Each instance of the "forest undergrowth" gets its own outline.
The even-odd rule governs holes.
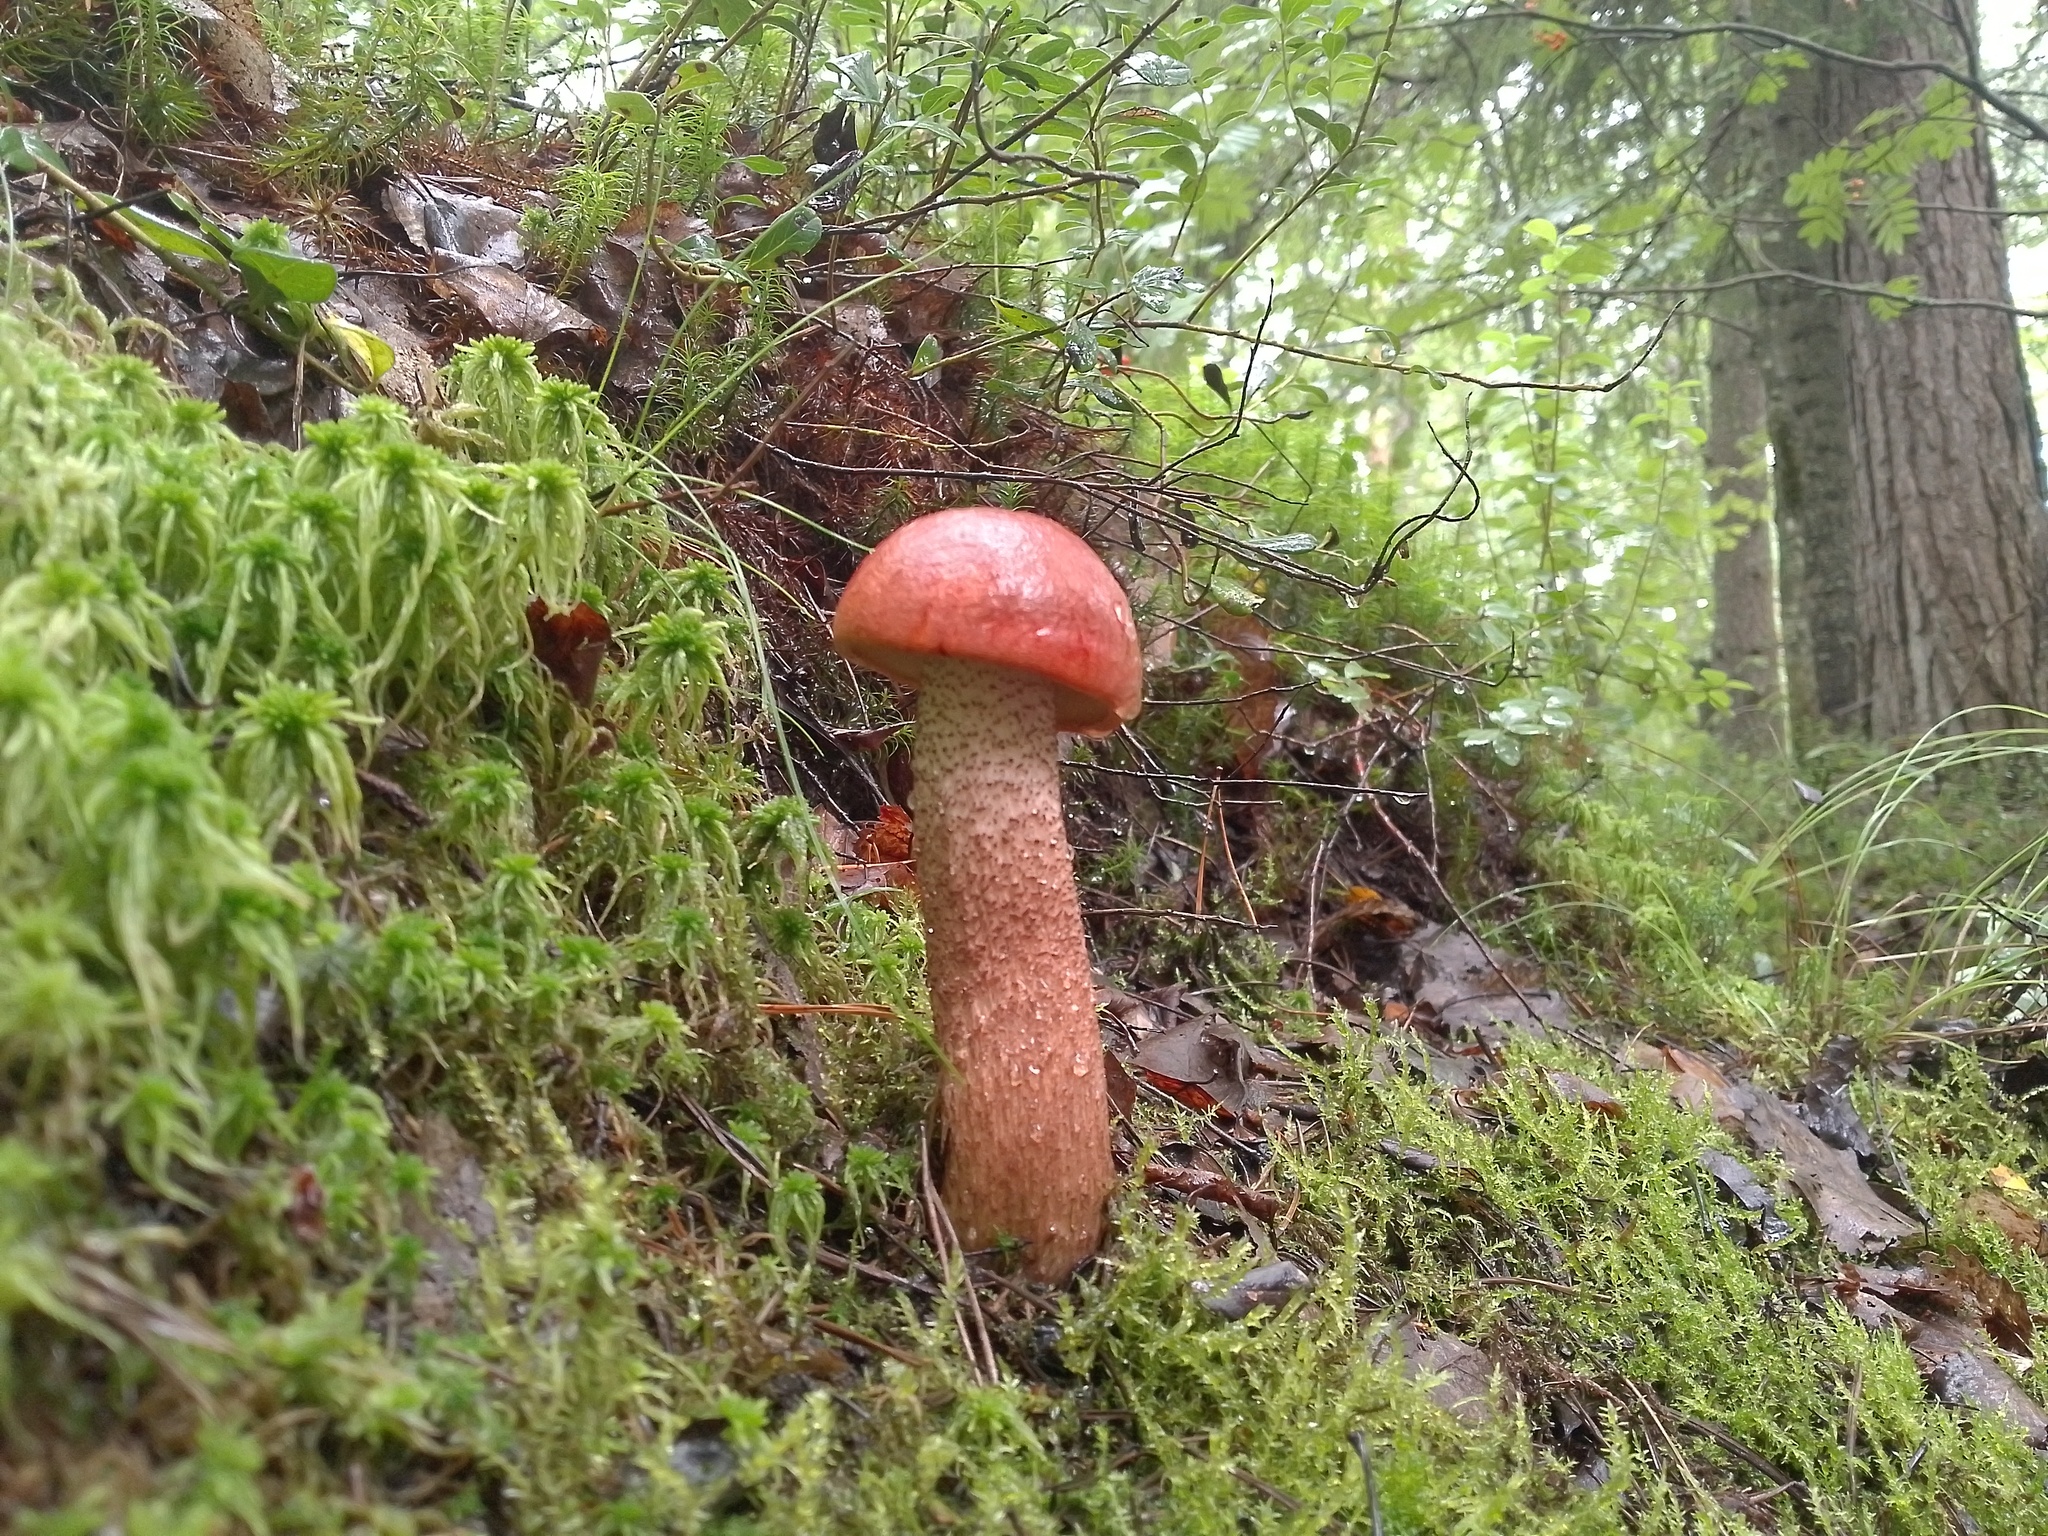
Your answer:
[[[168,8],[123,1],[116,29],[82,5],[5,40],[9,230],[0,366],[0,1513],[27,1533],[1087,1531],[2048,1532],[2033,1324],[2048,1308],[2042,1054],[2044,728],[1765,763],[1723,759],[1687,722],[1714,679],[1670,685],[1657,741],[1557,684],[1479,681],[1501,613],[1474,602],[1448,527],[1474,460],[1415,449],[1447,499],[1418,516],[1313,435],[1307,383],[1258,421],[1215,363],[1128,364],[1149,301],[1183,282],[1149,266],[1067,289],[1004,258],[1035,235],[1006,182],[930,247],[847,224],[844,155],[803,92],[802,29],[668,27],[586,137],[489,152],[450,132],[449,93],[514,111],[505,41],[420,32],[369,83],[320,58],[318,18],[279,7],[269,36],[304,95],[278,115]],[[1093,532],[1135,596],[1148,646],[1150,710],[1131,734],[1070,751],[1069,790],[1126,1172],[1109,1247],[1062,1291],[949,1242],[925,1115],[936,1079],[902,784],[905,701],[831,661],[820,620],[857,551],[909,514],[970,495],[1032,505]],[[1023,117],[1137,49],[1127,17],[1084,48],[1053,25],[1015,46]],[[1644,392],[1626,474],[1657,482],[1683,388]],[[1137,107],[1129,149],[1171,158],[1176,131]],[[1140,37],[1194,58],[1213,38]]]

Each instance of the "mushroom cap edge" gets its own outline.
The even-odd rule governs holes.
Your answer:
[[[833,618],[833,642],[844,657],[912,687],[920,686],[927,661],[940,657],[1006,668],[1042,678],[1054,686],[1059,730],[1104,736],[1136,716],[1142,702],[1143,661],[1128,599],[1108,568],[1083,539],[1055,521],[1029,512],[993,507],[964,507],[934,512],[908,522],[883,539],[853,572]]]

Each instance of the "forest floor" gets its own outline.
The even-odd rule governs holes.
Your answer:
[[[775,174],[731,160],[705,217],[663,204],[607,231],[574,281],[527,253],[555,168],[447,154],[317,200],[281,192],[231,131],[141,152],[52,102],[13,104],[0,392],[0,755],[0,1513],[28,1532],[393,1531],[2048,1531],[2048,1427],[2030,1349],[2048,1298],[2036,930],[2027,916],[2040,743],[2025,733],[1839,765],[1818,789],[1773,765],[1721,764],[1751,799],[1598,741],[1548,744],[1514,772],[1463,757],[1412,660],[1329,684],[1300,644],[1159,576],[1107,448],[961,363],[982,324],[969,274],[833,230],[760,254],[792,209]],[[823,615],[856,550],[902,516],[999,480],[1103,537],[1148,621],[1153,705],[1144,737],[1074,750],[1070,788],[1124,1173],[1111,1244],[1062,1290],[949,1241],[924,1123],[936,1069],[925,1018],[899,697],[864,690],[829,658]],[[707,352],[747,361],[715,423],[664,367],[709,313]],[[820,317],[759,348],[741,279],[782,263],[771,307]],[[1240,546],[1260,582],[1316,574]]]

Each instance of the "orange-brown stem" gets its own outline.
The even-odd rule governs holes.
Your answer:
[[[1061,808],[1053,689],[1038,679],[975,663],[934,659],[923,677],[914,752],[916,852],[935,1028],[947,1061],[939,1106],[945,1138],[944,1199],[966,1247],[989,1248],[1006,1236],[1026,1244],[1024,1271],[1036,1280],[1062,1281],[1097,1248],[1115,1176],[1109,1153],[1108,1107],[1088,957]]]

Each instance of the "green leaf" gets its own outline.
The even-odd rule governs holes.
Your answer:
[[[395,365],[396,355],[392,347],[380,336],[364,328],[329,316],[326,322],[328,332],[350,355],[365,375],[372,381],[380,379]]]
[[[1920,278],[1910,274],[1892,278],[1884,286],[1891,297],[1870,295],[1868,303],[1871,314],[1882,320],[1896,320],[1912,307],[1911,301],[1920,293]]]
[[[658,122],[658,111],[653,101],[642,92],[614,90],[605,92],[604,100],[607,110],[617,116],[637,125],[652,126]]]
[[[740,158],[739,163],[759,174],[772,177],[786,174],[790,167],[784,162],[765,155],[753,155]]]
[[[229,260],[241,272],[258,299],[309,304],[320,303],[333,295],[338,279],[338,269],[326,262],[277,251],[265,243],[253,242],[247,233],[229,252]]]
[[[911,374],[912,378],[921,378],[943,362],[943,350],[936,335],[927,334],[920,343],[912,360]]]
[[[688,92],[723,82],[726,78],[724,71],[714,64],[704,60],[693,60],[680,65],[677,69],[669,88],[672,93]]]
[[[872,56],[864,52],[834,59],[828,67],[841,81],[840,96],[864,106],[876,108],[882,107],[885,95],[882,77]]]
[[[1334,122],[1323,114],[1311,108],[1299,106],[1294,109],[1294,115],[1299,122],[1311,128],[1341,153],[1348,149],[1352,138],[1350,125]]]
[[[1130,292],[1143,308],[1158,310],[1164,309],[1188,287],[1183,269],[1179,266],[1161,267],[1148,266],[1139,270],[1130,280]]]
[[[1283,535],[1261,538],[1252,538],[1245,541],[1249,546],[1271,554],[1288,554],[1305,552],[1316,549],[1321,541],[1316,535],[1308,533],[1292,533]]]
[[[0,164],[11,170],[24,173],[33,173],[45,166],[68,169],[64,160],[40,135],[25,127],[11,125],[0,129]]]
[[[1243,612],[1252,612],[1264,603],[1265,597],[1244,584],[1224,575],[1216,574],[1209,580],[1207,596],[1228,607]]]
[[[1041,332],[1060,329],[1059,324],[1041,312],[1001,300],[993,300],[992,305],[998,320],[1019,330]]]
[[[742,265],[759,270],[772,266],[786,256],[806,254],[817,245],[823,234],[823,222],[818,213],[807,205],[801,204],[782,213],[759,234],[742,255]]]
[[[1137,408],[1135,402],[1096,374],[1089,373],[1078,376],[1078,383],[1085,392],[1100,403],[1116,412],[1127,413],[1134,412]]]
[[[224,260],[222,251],[206,239],[164,219],[138,208],[130,208],[122,211],[120,216],[135,235],[159,253],[216,263]]]
[[[1134,57],[1125,65],[1124,78],[1127,82],[1163,87],[1184,85],[1192,82],[1194,75],[1189,66],[1178,60],[1156,53],[1144,53]]]
[[[1098,366],[1101,350],[1096,333],[1084,318],[1077,317],[1066,326],[1064,349],[1069,362],[1077,369],[1091,370]]]

